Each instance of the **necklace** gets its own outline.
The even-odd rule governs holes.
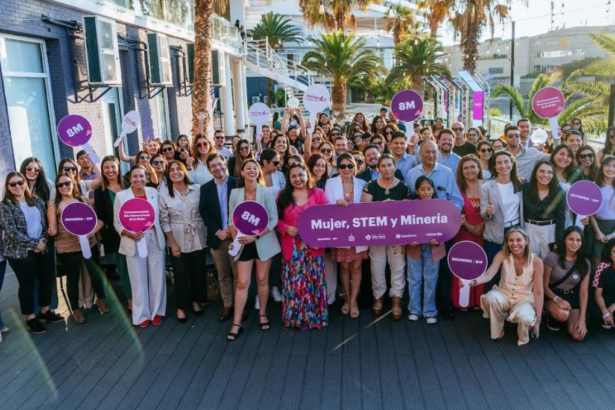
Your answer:
[[[392,181],[388,186],[388,187],[383,186],[384,189],[385,187],[385,195],[388,196],[390,192],[390,189],[395,182],[395,178],[394,177]],[[384,179],[381,178],[381,184],[384,185]]]

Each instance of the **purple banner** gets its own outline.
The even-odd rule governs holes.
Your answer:
[[[269,221],[269,217],[266,209],[260,203],[253,201],[245,201],[235,207],[232,217],[235,228],[241,233],[248,236],[257,235],[263,232],[267,227]]]
[[[484,273],[487,268],[488,259],[485,252],[481,246],[474,242],[468,241],[461,241],[452,246],[449,252],[448,259],[449,268],[454,275],[460,279],[471,280],[478,278]]]
[[[122,225],[125,229],[131,232],[136,233],[147,231],[154,226],[155,218],[155,211],[151,204],[146,200],[138,198],[134,198],[125,202],[121,207],[119,213],[119,218]]]
[[[461,214],[449,200],[431,200],[394,201],[352,204],[346,207],[334,205],[321,205],[309,207],[301,216],[298,223],[299,234],[304,241],[311,246],[321,248],[325,247],[336,248],[341,247],[404,244],[409,244],[413,242],[428,243],[433,239],[442,242],[452,239],[460,229]]]
[[[483,121],[484,103],[484,91],[473,91],[473,120],[481,122]]]
[[[420,95],[416,92],[412,90],[401,90],[391,99],[391,110],[393,114],[399,121],[408,122],[414,121],[420,117],[423,109],[423,101]]]
[[[72,147],[78,147],[86,144],[90,140],[92,133],[92,129],[91,125],[87,119],[79,115],[69,115],[62,118],[58,124],[57,128],[58,136],[63,143]]]
[[[96,212],[89,206],[80,202],[75,202],[66,206],[61,213],[61,222],[66,230],[70,233],[77,236],[87,236],[95,229],[97,222]]]
[[[600,189],[593,181],[579,181],[573,184],[568,191],[566,196],[567,204],[572,211],[578,215],[589,216],[593,215],[598,212],[602,205],[602,194]]]

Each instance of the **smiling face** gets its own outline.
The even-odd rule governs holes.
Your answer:
[[[290,170],[289,174],[289,178],[292,186],[296,189],[302,189],[306,187],[308,178],[306,171],[301,167],[295,167]]]
[[[85,169],[89,169],[92,165],[92,163],[89,157],[89,155],[85,154],[78,157],[77,162],[81,168]]]
[[[472,129],[467,132],[466,137],[467,141],[471,142],[471,143],[476,145],[477,144],[479,140],[479,136],[477,132],[475,132],[477,131]]]
[[[239,153],[243,159],[248,158],[250,155],[250,146],[248,142],[243,141],[239,143],[238,146]]]
[[[433,138],[433,132],[428,127],[421,132],[421,140],[432,140]]]
[[[151,164],[154,170],[159,173],[164,173],[166,169],[166,165],[165,158],[163,155],[157,155],[155,156],[154,156],[151,162]]]
[[[603,175],[605,179],[610,179],[615,178],[615,159],[611,159],[606,162],[603,167]]]
[[[574,134],[570,134],[567,138],[565,143],[572,148],[574,154],[575,152],[575,155],[577,151],[582,144],[582,137],[578,135]]]
[[[57,188],[59,194],[64,197],[72,197],[73,195],[73,182],[70,177],[64,176],[60,176],[56,184],[56,188]]]
[[[227,175],[227,164],[222,158],[218,157],[208,163],[208,168],[210,172],[214,177],[218,179],[224,179]]]
[[[493,148],[486,144],[482,144],[478,150],[478,155],[480,159],[487,161],[490,159],[493,154]]]
[[[498,176],[504,176],[502,177],[510,176],[512,169],[512,163],[511,158],[507,155],[498,155],[495,160],[495,169]]]
[[[284,136],[279,136],[275,139],[274,146],[274,150],[280,154],[284,154],[287,150],[288,146],[286,139]]]
[[[28,181],[36,181],[38,177],[40,172],[40,168],[36,162],[32,160],[26,167],[25,172],[25,176]]]
[[[513,232],[508,236],[507,243],[511,253],[516,256],[523,255],[524,250],[528,243],[524,236],[519,232]]]
[[[147,145],[147,150],[150,156],[152,156],[158,153],[160,147],[159,146],[158,142],[152,139],[152,140],[149,141]]]
[[[175,155],[175,151],[172,145],[168,144],[163,144],[161,148],[161,152],[168,161],[173,160]]]
[[[107,160],[109,161],[105,161],[102,165],[102,172],[105,177],[108,181],[116,181],[119,172],[119,168],[117,162],[113,160]]]
[[[548,186],[551,182],[554,176],[554,173],[552,167],[547,164],[541,164],[537,170],[536,175],[536,179],[539,185],[546,186]]]
[[[375,122],[375,126],[376,130],[382,130],[384,128],[385,124],[384,120],[381,118],[377,118]]]
[[[498,140],[493,141],[492,146],[494,151],[501,151],[505,149],[502,141],[498,139]]]
[[[137,164],[143,166],[147,166],[145,165],[149,164],[151,158],[150,155],[144,152],[142,152],[139,155],[138,159],[137,157]]]
[[[328,143],[323,144],[319,149],[320,150],[320,154],[328,161],[330,160],[333,154],[333,149],[330,143],[326,142]]]
[[[467,160],[463,163],[462,168],[462,174],[465,180],[468,181],[474,181],[478,178],[479,169],[478,165],[472,160]]]
[[[396,157],[400,157],[404,155],[406,152],[407,144],[406,139],[401,137],[398,137],[391,141],[391,148],[393,153]]]
[[[244,163],[243,168],[242,166],[241,174],[245,181],[248,181],[253,182],[258,180],[259,173],[259,169],[256,163],[252,161],[247,161],[249,162]]]
[[[556,168],[561,170],[566,168],[572,163],[572,159],[569,154],[567,149],[560,149],[554,156],[554,164]]]
[[[464,139],[465,127],[461,122],[456,122],[452,124],[452,129],[455,134],[455,138],[459,140],[463,140]]]
[[[437,147],[433,141],[426,141],[421,148],[420,155],[424,165],[426,165],[429,167],[434,167],[437,161],[438,151]]]
[[[206,138],[202,137],[196,140],[196,145],[198,154],[204,156],[208,154],[210,150],[210,144],[209,142]]]
[[[26,185],[26,181],[22,177],[18,175],[13,175],[7,182],[7,188],[13,196],[18,199],[24,197],[25,193]]]
[[[172,163],[169,170],[169,175],[171,182],[176,183],[178,183],[184,181],[185,175],[183,171],[178,163]]]
[[[130,174],[130,178],[131,186],[135,189],[140,190],[144,189],[147,182],[147,179],[146,174],[144,170],[140,168],[135,168]]]
[[[530,136],[531,130],[531,123],[528,121],[522,121],[518,123],[518,125],[520,136],[522,141],[526,141]]]
[[[177,143],[178,147],[188,147],[189,143],[189,141],[187,137],[185,136],[181,136],[180,138],[179,136]]]
[[[453,136],[449,134],[441,133],[438,142],[439,147],[442,152],[446,154],[449,154],[452,150],[454,138]]]
[[[595,156],[593,152],[592,151],[588,149],[584,149],[579,153],[578,157],[580,164],[584,167],[591,167],[595,160]]]
[[[578,252],[581,247],[583,243],[583,240],[581,236],[578,232],[573,231],[567,235],[564,241],[567,252],[574,254]]]
[[[375,168],[377,164],[378,158],[379,158],[381,154],[378,150],[374,148],[369,148],[371,149],[366,150],[364,154],[365,155],[366,163],[370,168]]]
[[[327,170],[326,162],[323,158],[319,158],[315,164],[312,170],[312,172],[316,180],[320,180],[320,178],[324,175]]]
[[[338,156],[342,154],[343,153],[348,151],[348,147],[346,138],[338,138],[335,142],[335,151]]]
[[[432,199],[433,198],[434,190],[432,184],[427,181],[423,181],[419,186],[416,192],[419,198],[422,200]]]
[[[355,164],[351,161],[347,159],[344,159],[338,163],[338,170],[339,174],[343,177],[348,177],[346,178],[353,176],[355,172]]]

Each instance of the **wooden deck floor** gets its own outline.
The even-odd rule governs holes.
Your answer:
[[[259,329],[252,310],[246,324],[247,331],[233,344],[224,340],[231,322],[220,324],[216,318],[221,306],[217,303],[206,307],[204,315],[179,325],[172,315],[159,327],[134,329],[119,306],[113,306],[113,314],[102,316],[93,310],[87,312],[85,325],[77,326],[69,319],[66,324],[50,325],[47,334],[31,335],[25,330],[18,308],[16,279],[12,273],[7,273],[0,306],[6,323],[11,329],[0,346],[0,410],[35,409],[264,409],[353,409],[486,409],[615,409],[615,333],[593,327],[585,343],[573,343],[563,334],[544,330],[541,339],[521,348],[517,347],[515,327],[508,326],[506,339],[496,342],[489,340],[488,322],[477,312],[458,313],[456,320],[428,327],[425,323],[393,322],[388,316],[378,321],[365,309],[357,321],[342,316],[337,305],[331,312],[331,325],[324,330],[304,332],[285,329],[276,320],[271,330],[264,332]],[[270,318],[280,317],[280,304],[271,303]],[[59,311],[68,316],[63,300]],[[173,298],[170,292],[169,303],[171,313]]]

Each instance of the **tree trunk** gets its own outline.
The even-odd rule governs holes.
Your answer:
[[[341,83],[334,83],[332,91],[332,109],[333,113],[339,112],[339,116],[342,117],[345,112],[346,106],[346,83],[345,81]]]
[[[214,135],[209,135],[210,127],[210,122],[214,120],[209,115],[211,103],[209,88],[211,73],[212,32],[213,14],[213,0],[195,0],[195,46],[194,69],[194,78],[192,100],[192,122],[193,128],[192,132],[195,136],[198,128],[196,116],[201,112],[205,112],[205,116],[203,128],[206,137],[212,139]]]
[[[464,62],[464,69],[468,71],[472,74],[474,74],[476,67],[476,60],[478,57],[478,48],[479,44],[478,37],[474,36],[465,40],[463,45],[464,55],[465,53]]]
[[[417,92],[421,97],[424,101],[425,99],[424,93],[425,91],[425,84],[423,79],[421,75],[413,75],[411,80],[412,82],[412,86],[413,90]]]

